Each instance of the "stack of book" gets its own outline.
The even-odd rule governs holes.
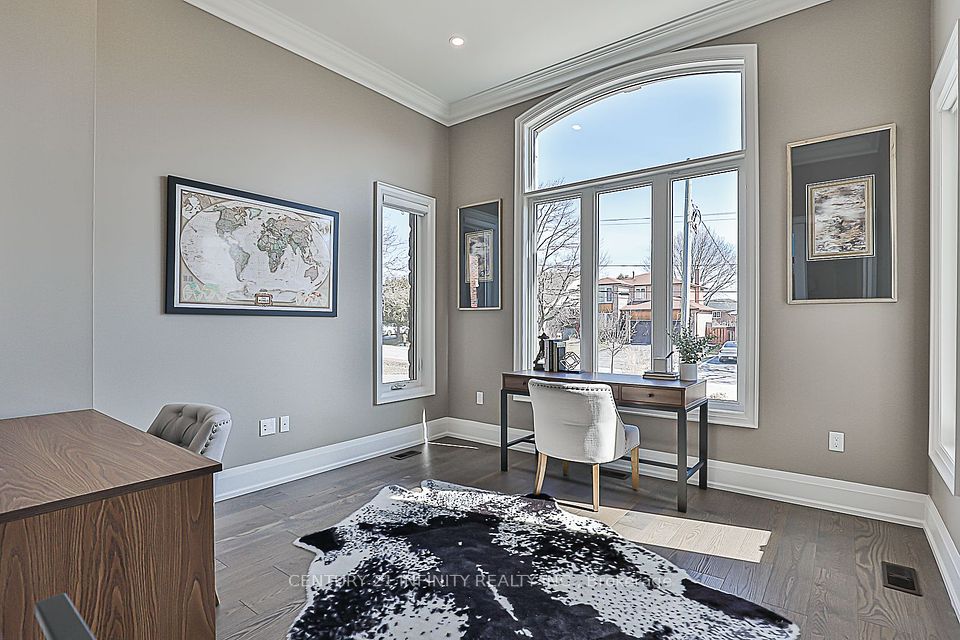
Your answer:
[[[679,380],[679,372],[660,372],[651,370],[647,371],[643,374],[643,377],[648,379],[663,380]]]
[[[565,356],[565,341],[551,339],[544,341],[544,370],[548,372],[555,372],[564,371],[563,360]]]

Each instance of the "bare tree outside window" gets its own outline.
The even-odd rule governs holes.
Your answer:
[[[536,250],[536,295],[535,306],[537,335],[544,333],[553,338],[579,338],[581,313],[580,306],[580,204],[578,198],[541,203],[536,206],[535,224]]]
[[[736,290],[737,278],[737,252],[735,246],[717,234],[713,233],[705,222],[701,222],[690,229],[690,247],[691,283],[702,286],[702,301],[707,307],[714,298],[722,298]],[[674,277],[678,280],[682,280],[683,260],[683,233],[677,233],[674,238]]]

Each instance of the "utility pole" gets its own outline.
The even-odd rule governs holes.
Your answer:
[[[690,252],[689,248],[690,230],[691,185],[689,179],[685,179],[683,230],[683,240],[682,253],[683,265],[681,278],[682,282],[681,287],[681,299],[680,320],[683,326],[689,328],[689,298],[690,276]],[[672,291],[671,293],[671,316],[672,314]],[[672,281],[670,285],[672,290]]]

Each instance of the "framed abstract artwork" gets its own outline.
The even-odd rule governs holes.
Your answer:
[[[501,275],[500,271],[501,237],[501,200],[460,207],[458,211],[459,303],[459,310],[495,310],[501,308]]]
[[[167,240],[166,313],[308,316],[328,317],[337,315],[337,281],[339,213],[325,209],[177,177],[169,176],[167,180]]]
[[[787,146],[788,187],[787,276],[788,303],[896,302],[897,296],[896,248],[896,127],[892,124],[792,143]]]

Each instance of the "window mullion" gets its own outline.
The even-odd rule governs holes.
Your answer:
[[[672,341],[670,337],[672,309],[673,239],[670,179],[665,175],[655,176],[653,184],[651,281],[652,285],[652,302],[651,306],[652,318],[652,358],[665,358],[672,350]]]
[[[580,351],[581,371],[595,371],[597,358],[596,324],[597,312],[596,286],[598,270],[598,219],[596,203],[597,197],[597,189],[586,189],[581,192],[581,257],[580,264],[581,346]]]

